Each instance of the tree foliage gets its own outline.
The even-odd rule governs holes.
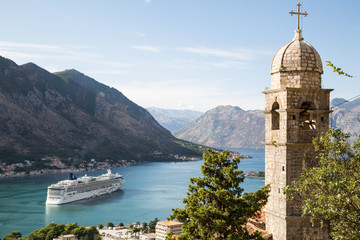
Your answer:
[[[158,221],[159,223],[159,219],[157,218],[153,219],[155,220],[150,221],[148,225],[149,231],[149,233],[155,233],[156,225]]]
[[[284,190],[288,199],[293,199],[296,194],[300,194],[303,199],[302,213],[311,217],[311,221],[319,221],[326,226],[330,226],[332,239],[360,239],[360,140],[360,136],[352,147],[347,141],[349,135],[340,131],[341,130],[331,128],[328,132],[324,134],[317,139],[314,139],[314,145],[318,155],[319,162],[317,167],[307,169],[300,177],[298,181],[295,181]]]
[[[265,177],[265,172],[263,171],[259,171],[258,174],[259,177]]]
[[[185,205],[185,209],[172,209],[173,213],[170,217],[184,223],[183,232],[177,239],[262,239],[261,234],[257,232],[251,235],[247,230],[245,225],[250,217],[258,216],[260,209],[266,204],[269,190],[268,185],[254,193],[250,193],[245,196],[242,196],[243,189],[239,185],[244,181],[243,172],[237,169],[241,158],[228,159],[229,151],[224,151],[221,153],[216,153],[212,150],[208,150],[203,154],[204,162],[200,169],[204,177],[195,177],[190,179],[190,184],[188,189],[187,198],[182,200]]]
[[[142,228],[141,229],[143,233],[148,233],[149,229],[148,228],[148,223],[144,222],[143,221]]]
[[[17,231],[11,233],[5,236],[4,240],[51,240],[61,235],[73,234],[80,240],[100,240],[101,238],[95,226],[92,226],[86,229],[84,226],[80,226],[75,223],[63,224],[51,223],[45,227],[41,229],[36,230],[28,235],[28,237],[21,237],[21,233]]]
[[[108,222],[107,224],[107,228],[113,228],[114,226],[115,225],[111,222]]]
[[[2,240],[7,240],[20,239],[22,238],[22,234],[18,231],[14,231],[9,234],[5,235],[4,239]]]

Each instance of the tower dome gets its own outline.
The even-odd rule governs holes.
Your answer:
[[[320,56],[314,47],[305,41],[302,37],[302,33],[300,29],[295,30],[295,35],[292,41],[281,47],[275,55],[273,59],[270,72],[272,76],[272,89],[284,87],[318,88],[321,88],[321,74],[324,73]]]

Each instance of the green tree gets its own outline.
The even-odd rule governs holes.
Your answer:
[[[18,231],[14,231],[9,234],[5,235],[4,239],[2,240],[10,240],[17,239],[22,237],[22,234]]]
[[[177,239],[262,239],[261,234],[257,232],[253,234],[249,233],[245,226],[249,218],[259,216],[261,208],[266,204],[269,190],[269,186],[265,186],[254,193],[250,193],[245,196],[242,196],[243,189],[238,185],[244,181],[243,172],[237,169],[241,158],[228,159],[229,153],[227,150],[220,153],[216,153],[211,150],[207,150],[203,156],[204,162],[200,169],[204,177],[191,178],[187,196],[183,201],[185,205],[185,209],[172,209],[173,213],[170,217],[185,223],[183,227],[183,232]]]
[[[52,239],[62,235],[69,234],[73,234],[80,240],[100,240],[100,236],[95,226],[92,226],[88,228],[86,228],[73,223],[65,224],[67,225],[62,224],[50,223],[50,224],[43,228],[39,230],[35,230],[34,232],[30,233],[28,237],[23,239],[30,240],[52,240]]]
[[[310,216],[312,221],[319,221],[325,226],[330,226],[331,231],[330,234],[333,239],[360,239],[360,141],[360,136],[352,147],[348,142],[349,135],[340,131],[341,130],[331,128],[329,131],[313,141],[315,148],[318,153],[319,162],[317,167],[310,168],[303,172],[299,179],[291,183],[285,190],[288,199],[291,200],[299,194],[302,199],[302,210],[303,215]]]
[[[78,227],[77,223],[69,223],[65,225],[64,230],[64,234],[70,234],[70,232],[74,229]]]
[[[114,227],[114,224],[112,222],[108,222],[107,224],[107,228],[109,228],[112,227],[110,228]]]
[[[124,226],[123,222],[120,222],[118,225],[119,227],[123,227]]]
[[[263,171],[259,171],[258,174],[259,177],[265,177],[265,172]]]
[[[87,227],[85,232],[86,236],[85,237],[90,240],[96,240],[101,239],[101,238],[98,231],[97,230],[95,226],[92,226],[88,228]]]
[[[72,230],[71,233],[72,234],[73,234],[79,239],[81,239],[85,237],[86,235],[86,228],[83,226],[78,226],[78,227]]]
[[[148,224],[145,222],[143,222],[142,227],[142,232],[144,233],[148,233]]]
[[[155,233],[155,230],[157,222],[159,222],[159,219],[157,218],[153,219],[155,220],[150,221],[148,227],[149,225],[149,232],[151,233]]]
[[[139,232],[140,234],[141,229],[137,227],[136,226],[133,230],[133,232],[135,236],[136,237]]]
[[[52,229],[48,231],[46,236],[45,240],[51,240],[58,237],[58,236],[55,230],[53,229]]]
[[[103,229],[104,225],[103,227],[103,224],[99,224],[98,227],[98,229]]]

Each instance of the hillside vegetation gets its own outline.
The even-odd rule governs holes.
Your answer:
[[[187,157],[200,156],[201,151],[193,144],[191,150],[183,144],[179,144],[179,140],[172,136],[170,132],[158,124],[148,111],[132,102],[116,89],[107,86],[75,70],[68,70],[53,74],[32,63],[25,64],[20,66],[8,59],[0,57],[0,162],[7,164],[21,162],[28,160],[35,162],[35,167],[40,168],[43,164],[41,158],[48,156],[60,157],[67,165],[75,165],[93,158],[97,160],[110,159],[115,162],[121,160],[133,160],[137,161],[154,160],[170,160],[175,159],[174,155]]]

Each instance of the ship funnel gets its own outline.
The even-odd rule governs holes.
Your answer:
[[[73,173],[69,172],[68,179],[71,180],[76,180],[77,178]]]

